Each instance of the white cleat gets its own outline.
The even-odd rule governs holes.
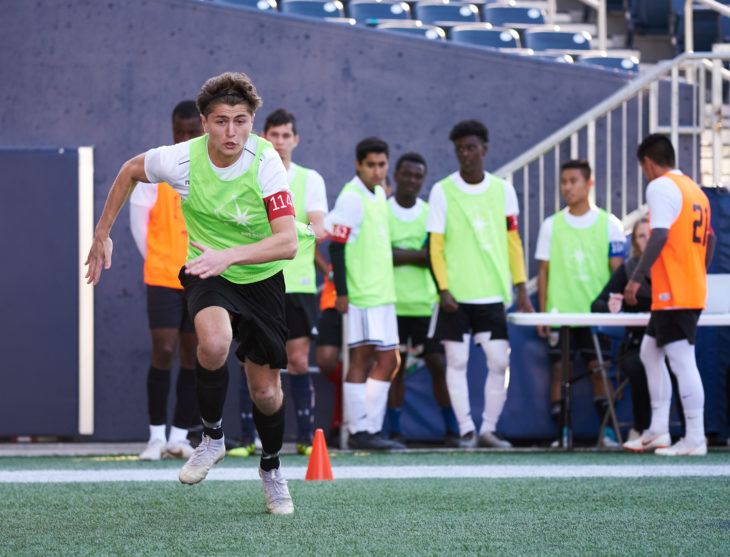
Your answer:
[[[294,510],[293,502],[289,492],[286,479],[282,476],[280,468],[273,469],[267,472],[263,470],[259,466],[259,474],[262,480],[266,501],[266,512],[271,514],[280,515],[292,514]]]
[[[173,443],[168,442],[166,449],[166,452],[170,457],[184,459],[188,459],[194,454],[194,449],[191,445],[189,439],[183,439],[183,440]]]
[[[477,443],[479,447],[495,448],[504,449],[509,449],[513,447],[510,442],[500,437],[494,432],[482,432],[478,437]]]
[[[212,439],[207,435],[203,434],[202,440],[189,459],[183,466],[179,474],[179,479],[181,483],[188,484],[196,484],[203,480],[213,465],[223,460],[226,452],[224,438],[218,439]]]
[[[147,444],[145,448],[139,456],[139,460],[146,461],[155,461],[159,460],[164,456],[166,444],[164,440],[158,439],[152,439]]]
[[[662,456],[703,456],[707,454],[707,442],[703,439],[700,443],[689,441],[686,437],[681,439],[676,443],[669,447],[656,449],[654,454]]]
[[[627,441],[623,444],[623,448],[628,451],[640,453],[657,449],[661,449],[669,447],[671,444],[671,438],[669,433],[655,434],[647,430],[641,436],[633,440]]]

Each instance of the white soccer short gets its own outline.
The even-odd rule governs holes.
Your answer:
[[[394,304],[390,304],[367,308],[360,308],[350,303],[347,311],[348,335],[348,346],[353,347],[364,345],[375,345],[376,350],[387,350],[396,348],[399,344],[396,313]]]

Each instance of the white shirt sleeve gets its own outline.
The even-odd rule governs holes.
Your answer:
[[[262,150],[258,173],[258,179],[262,192],[263,199],[282,191],[290,191],[288,184],[287,172],[277,152],[273,148]]]
[[[351,229],[348,239],[348,243],[354,242],[360,230],[363,217],[363,209],[361,196],[353,191],[345,191],[337,199],[334,209],[325,216],[325,228],[331,235],[335,225],[347,226]]]
[[[608,221],[608,237],[610,246],[609,247],[609,257],[623,257],[625,252],[626,236],[625,236],[621,222],[615,215],[611,214],[610,213]]]
[[[147,236],[149,220],[149,214],[157,199],[158,188],[157,184],[143,183],[138,183],[133,192],[130,198],[130,229],[137,247],[143,258],[146,259],[147,241]]]
[[[545,219],[542,224],[539,231],[537,241],[535,253],[535,259],[539,261],[550,261],[550,256],[551,240],[553,224],[553,215]]]
[[[505,215],[506,217],[519,215],[519,206],[516,191],[513,185],[509,182],[504,181],[505,203]]]
[[[173,145],[150,149],[145,155],[144,167],[145,173],[150,183],[166,182],[176,191],[178,192],[183,200],[187,199],[189,188],[190,158],[189,153],[189,142],[183,142]]]
[[[314,170],[310,170],[307,174],[305,201],[305,210],[307,213],[318,212],[327,213],[328,209],[326,190],[324,181],[321,175]]]
[[[428,201],[429,205],[429,209],[426,228],[429,233],[433,233],[444,234],[446,226],[446,216],[447,204],[446,197],[441,184],[437,183],[432,188],[430,192]]]
[[[673,180],[665,176],[663,176],[650,182],[647,188],[646,197],[649,208],[650,218],[650,226],[653,228],[664,228],[669,229],[679,216],[682,206],[682,197],[681,192]]]

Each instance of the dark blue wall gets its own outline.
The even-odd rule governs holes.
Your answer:
[[[628,78],[611,72],[547,62],[357,28],[179,0],[112,0],[20,1],[4,2],[0,26],[0,147],[95,146],[95,211],[99,216],[109,187],[123,161],[148,148],[171,142],[169,113],[179,99],[194,98],[205,79],[228,70],[245,71],[253,78],[265,103],[259,114],[259,126],[267,112],[283,105],[297,114],[302,141],[295,155],[297,162],[317,168],[325,178],[331,202],[354,170],[354,144],[367,135],[380,135],[391,143],[394,158],[406,150],[419,150],[429,162],[431,183],[456,167],[447,134],[454,123],[465,118],[481,118],[491,130],[487,167],[497,168],[619,88]],[[96,439],[132,439],[146,436],[144,384],[149,349],[140,258],[130,237],[126,207],[112,232],[115,243],[113,266],[96,290]],[[234,419],[236,394],[233,382],[226,415],[229,424]],[[68,242],[68,258],[74,257],[75,243]]]

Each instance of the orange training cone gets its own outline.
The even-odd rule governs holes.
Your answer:
[[[306,475],[304,480],[333,480],[333,476],[325,439],[323,430],[320,428],[315,431],[314,438]]]

